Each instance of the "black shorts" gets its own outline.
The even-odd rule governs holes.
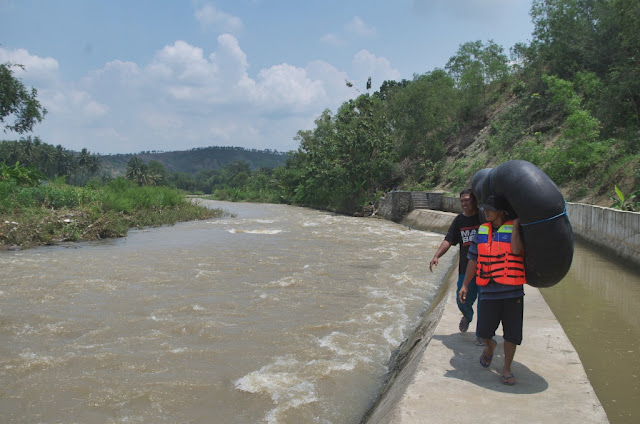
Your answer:
[[[484,339],[492,339],[501,321],[503,328],[503,338],[507,341],[515,344],[520,345],[522,341],[523,317],[523,296],[516,298],[494,300],[483,300],[481,296],[478,306],[477,332],[480,337]]]

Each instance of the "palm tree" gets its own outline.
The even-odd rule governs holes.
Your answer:
[[[70,175],[75,169],[74,157],[60,145],[56,145],[55,152],[56,172],[57,176]]]
[[[88,162],[88,167],[89,171],[93,174],[97,173],[100,169],[101,167],[101,161],[98,155],[91,155]]]
[[[126,168],[126,178],[137,183],[139,185],[143,185],[146,181],[147,167],[145,163],[141,159],[134,155],[127,163]]]
[[[37,158],[37,152],[31,137],[30,136],[20,141],[22,149],[22,161],[28,166],[33,165]]]

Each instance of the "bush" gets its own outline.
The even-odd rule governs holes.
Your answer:
[[[103,211],[113,211],[131,214],[137,209],[161,209],[169,207],[179,206],[185,204],[185,200],[184,195],[177,190],[162,186],[139,186],[130,181],[123,178],[117,178],[107,185],[103,190],[104,194],[101,202]]]

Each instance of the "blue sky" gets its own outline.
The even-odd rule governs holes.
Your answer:
[[[343,102],[365,91],[366,78],[372,77],[373,92],[386,80],[398,80],[444,67],[463,42],[493,40],[505,48],[505,53],[517,42],[530,42],[533,27],[529,14],[532,0],[215,0],[0,0],[0,62],[20,63],[26,66],[26,73],[16,69],[16,74],[26,85],[35,87],[48,115],[32,132],[45,142],[78,151],[84,147],[95,153],[132,153],[149,150],[175,151],[208,146],[228,146],[285,151],[297,149],[296,132],[314,128],[314,121],[325,108],[335,111]],[[17,135],[6,133],[1,139],[17,139]],[[350,80],[355,86],[348,89],[344,80]]]

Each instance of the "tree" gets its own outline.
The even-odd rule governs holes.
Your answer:
[[[24,69],[22,65],[13,64],[8,62],[0,64],[0,122],[4,127],[4,131],[13,131],[20,134],[32,131],[34,125],[42,121],[47,112],[41,105],[37,98],[37,91],[34,87],[29,91],[20,80],[13,75],[14,73],[12,68],[16,67]]]
[[[640,23],[640,3],[636,0],[534,0],[531,11],[531,15],[535,26],[533,42],[529,54],[535,68],[540,70],[539,81],[542,73],[558,77],[566,81],[576,82],[575,77],[582,73],[593,73],[604,83],[596,105],[592,108],[603,127],[603,134],[610,136],[628,138],[627,149],[631,152],[637,151],[640,145],[637,134],[640,123],[640,39],[637,34]],[[542,84],[532,90],[538,91]]]
[[[155,185],[165,185],[168,183],[169,175],[164,165],[160,162],[156,160],[151,160],[147,165],[148,170],[150,174],[154,176]]]
[[[134,156],[127,162],[126,169],[126,178],[140,185],[145,185],[148,179],[147,176],[147,166],[141,158]]]
[[[487,102],[487,89],[489,85],[496,83],[505,83],[509,75],[508,58],[503,52],[503,48],[490,40],[486,45],[480,41],[464,43],[453,57],[449,59],[446,68],[454,79],[464,98],[463,109],[463,118],[475,118],[482,117],[486,118],[485,114]]]
[[[548,68],[548,73],[564,79],[571,79],[574,72],[582,70],[591,70],[597,63],[602,61],[602,57],[597,57],[595,40],[597,28],[596,5],[601,1],[595,0],[534,0],[531,9],[531,14],[534,25],[534,45],[541,60]]]
[[[374,188],[388,184],[391,177],[394,154],[391,132],[380,97],[363,94],[354,99],[344,102],[334,117],[327,109],[316,120],[316,129],[306,131],[299,131],[296,139],[301,143],[298,151],[287,163],[287,169],[279,174],[285,183],[284,187],[295,203],[321,207],[326,207],[345,212],[353,211],[366,200],[367,196],[373,194]]]
[[[424,163],[427,161],[436,162],[444,156],[444,141],[453,131],[459,108],[459,95],[452,77],[442,70],[436,70],[430,73],[422,75],[415,75],[413,81],[401,88],[388,92],[387,96],[387,117],[392,126],[395,147],[400,161],[404,161],[407,157]],[[424,169],[419,169],[415,171],[424,173]]]

